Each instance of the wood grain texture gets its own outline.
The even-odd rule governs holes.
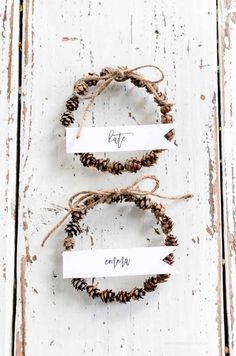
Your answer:
[[[1,110],[0,117],[1,126],[0,149],[0,200],[1,222],[0,255],[0,318],[1,322],[0,333],[0,354],[6,356],[11,356],[12,340],[12,322],[13,300],[14,278],[14,262],[15,240],[15,199],[16,177],[16,135],[18,115],[17,109],[18,105],[18,31],[19,27],[18,18],[18,1],[1,1],[0,6],[0,26],[1,30],[0,49],[0,68],[1,73],[0,90],[0,106]]]
[[[18,251],[18,295],[16,335],[16,356],[61,355],[159,355],[167,356],[178,355],[224,355],[224,344],[222,306],[222,273],[220,221],[217,98],[216,15],[215,1],[181,1],[148,1],[122,0],[118,2],[102,1],[35,1],[25,0],[24,6],[23,78],[22,101],[20,192]],[[181,272],[142,301],[125,305],[106,305],[91,300],[73,290],[69,281],[62,279],[61,260],[63,229],[57,232],[43,250],[40,245],[42,239],[51,227],[61,216],[71,194],[82,189],[108,188],[130,184],[137,177],[131,173],[116,177],[83,168],[71,155],[66,155],[64,131],[59,124],[60,115],[64,108],[64,103],[71,93],[74,81],[88,71],[98,71],[105,65],[115,66],[120,65],[134,66],[147,63],[154,63],[160,66],[167,75],[161,87],[175,104],[178,150],[162,154],[157,166],[142,171],[139,175],[146,173],[156,174],[161,180],[161,193],[176,194],[191,191],[195,198],[188,202],[183,201],[168,203],[168,212],[175,220],[175,231],[181,244],[176,254],[176,267]],[[126,206],[98,208],[86,217],[83,236],[78,242],[78,247],[85,248],[144,246],[156,245],[159,240],[150,227],[154,224],[149,215]],[[158,114],[151,98],[143,91],[125,84],[116,84],[97,100],[88,125],[119,124],[140,122],[151,123],[157,119]],[[135,279],[112,279],[100,280],[103,285],[125,288],[141,281],[142,277]],[[78,118],[84,107],[81,103]]]
[[[236,53],[236,1],[221,1],[219,11],[219,37],[220,51],[219,55],[220,61],[221,97],[221,121],[222,143],[222,157],[223,175],[222,184],[223,194],[224,216],[224,230],[225,252],[226,283],[227,289],[227,308],[229,332],[229,348],[232,355],[236,355],[236,344],[235,346],[236,330],[235,320],[236,296],[235,290],[236,286],[236,257],[235,253],[236,241],[236,180],[235,172],[236,166],[236,148],[235,144],[236,126],[235,119],[236,111],[235,107],[236,103],[235,99],[236,85],[235,79],[236,73],[235,63]]]

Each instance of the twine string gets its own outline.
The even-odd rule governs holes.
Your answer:
[[[159,187],[159,180],[155,176],[151,175],[145,175],[137,179],[130,185],[124,188],[116,188],[108,190],[96,190],[92,191],[86,190],[76,193],[70,197],[68,204],[69,208],[67,212],[51,230],[47,234],[43,240],[41,246],[43,247],[50,236],[61,226],[71,213],[78,211],[81,211],[82,206],[86,201],[86,209],[90,209],[94,207],[94,206],[107,200],[107,198],[124,194],[133,194],[139,196],[153,196],[164,199],[169,199],[173,200],[186,199],[193,197],[191,193],[184,194],[176,196],[169,196],[161,195],[156,193]],[[140,183],[146,180],[150,180],[155,184],[151,189],[146,190],[140,189]],[[98,200],[91,199],[91,201],[88,200],[93,197],[98,195]]]
[[[128,79],[134,79],[143,83],[149,91],[149,92],[153,94],[157,101],[161,105],[172,105],[171,103],[167,103],[158,93],[158,89],[157,84],[164,80],[164,73],[157,65],[148,64],[129,69],[128,67],[108,68],[108,74],[102,76],[96,75],[85,76],[80,79],[75,83],[74,88],[74,94],[80,98],[84,100],[89,100],[89,102],[86,106],[81,121],[76,138],[78,139],[80,137],[87,115],[90,111],[94,101],[111,83],[113,80],[122,81]],[[76,89],[79,84],[84,81],[88,81],[89,80],[103,81],[94,93],[86,96],[80,95],[76,92]],[[141,74],[137,71],[144,68],[155,68],[161,75],[160,79],[156,80],[150,80],[146,78]]]

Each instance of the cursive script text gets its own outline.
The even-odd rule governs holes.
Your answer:
[[[128,135],[134,135],[134,133],[130,132],[124,132],[114,133],[114,130],[110,130],[108,137],[108,143],[114,142],[117,146],[118,148],[122,148],[121,147],[124,141],[126,141]]]
[[[115,268],[119,265],[123,268],[126,266],[129,266],[130,262],[130,259],[126,258],[123,256],[120,258],[115,257],[112,259],[106,259],[105,261],[105,265],[113,265],[114,269]]]

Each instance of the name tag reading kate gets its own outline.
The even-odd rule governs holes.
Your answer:
[[[67,251],[63,251],[63,278],[82,278],[105,277],[123,276],[148,275],[176,273],[177,271],[171,266],[162,260],[176,249],[176,247],[169,246],[162,246],[160,247],[150,247],[114,249]]]
[[[175,148],[175,145],[169,141],[164,137],[170,130],[174,128],[174,124],[155,124],[153,125],[144,125],[122,126],[96,127],[84,127],[81,131],[79,139],[76,137],[78,133],[78,128],[76,127],[66,129],[66,139],[67,153],[101,152],[133,151],[159,149],[170,149]]]

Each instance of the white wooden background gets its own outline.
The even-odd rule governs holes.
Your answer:
[[[234,143],[236,133],[235,116],[236,0],[179,0],[127,0],[113,1],[25,0],[21,13],[23,20],[21,24],[18,0],[3,0],[0,4],[0,23],[1,31],[0,54],[1,71],[0,92],[1,121],[0,143],[1,205],[2,231],[0,243],[0,356],[79,355],[192,356],[236,354],[235,341],[236,274],[235,255],[236,214],[235,167],[236,147]],[[164,70],[166,77],[160,88],[167,91],[170,101],[174,102],[178,149],[163,154],[156,166],[139,172],[138,176],[149,173],[157,175],[161,183],[160,192],[167,194],[194,193],[194,198],[188,201],[168,202],[167,209],[175,222],[174,233],[179,237],[180,245],[176,253],[176,263],[179,273],[141,301],[123,305],[105,305],[73,290],[69,281],[62,279],[61,253],[64,233],[62,228],[41,248],[41,240],[63,213],[70,195],[82,189],[106,188],[129,185],[138,175],[128,174],[116,177],[86,169],[70,155],[66,155],[64,131],[58,122],[66,99],[70,96],[74,81],[88,71],[98,71],[104,66],[135,66],[154,62]],[[154,245],[159,241],[151,228],[153,221],[150,216],[125,205],[98,208],[86,217],[84,235],[77,245],[83,248],[116,247]],[[105,94],[98,98],[88,125],[118,124],[142,122],[152,123],[159,117],[156,108],[146,93],[127,84],[114,84]],[[141,283],[142,276],[134,279],[122,278],[101,280],[102,286],[126,287]],[[17,51],[22,33],[22,51]],[[84,108],[81,104],[78,117]],[[22,97],[18,103],[18,91]]]

